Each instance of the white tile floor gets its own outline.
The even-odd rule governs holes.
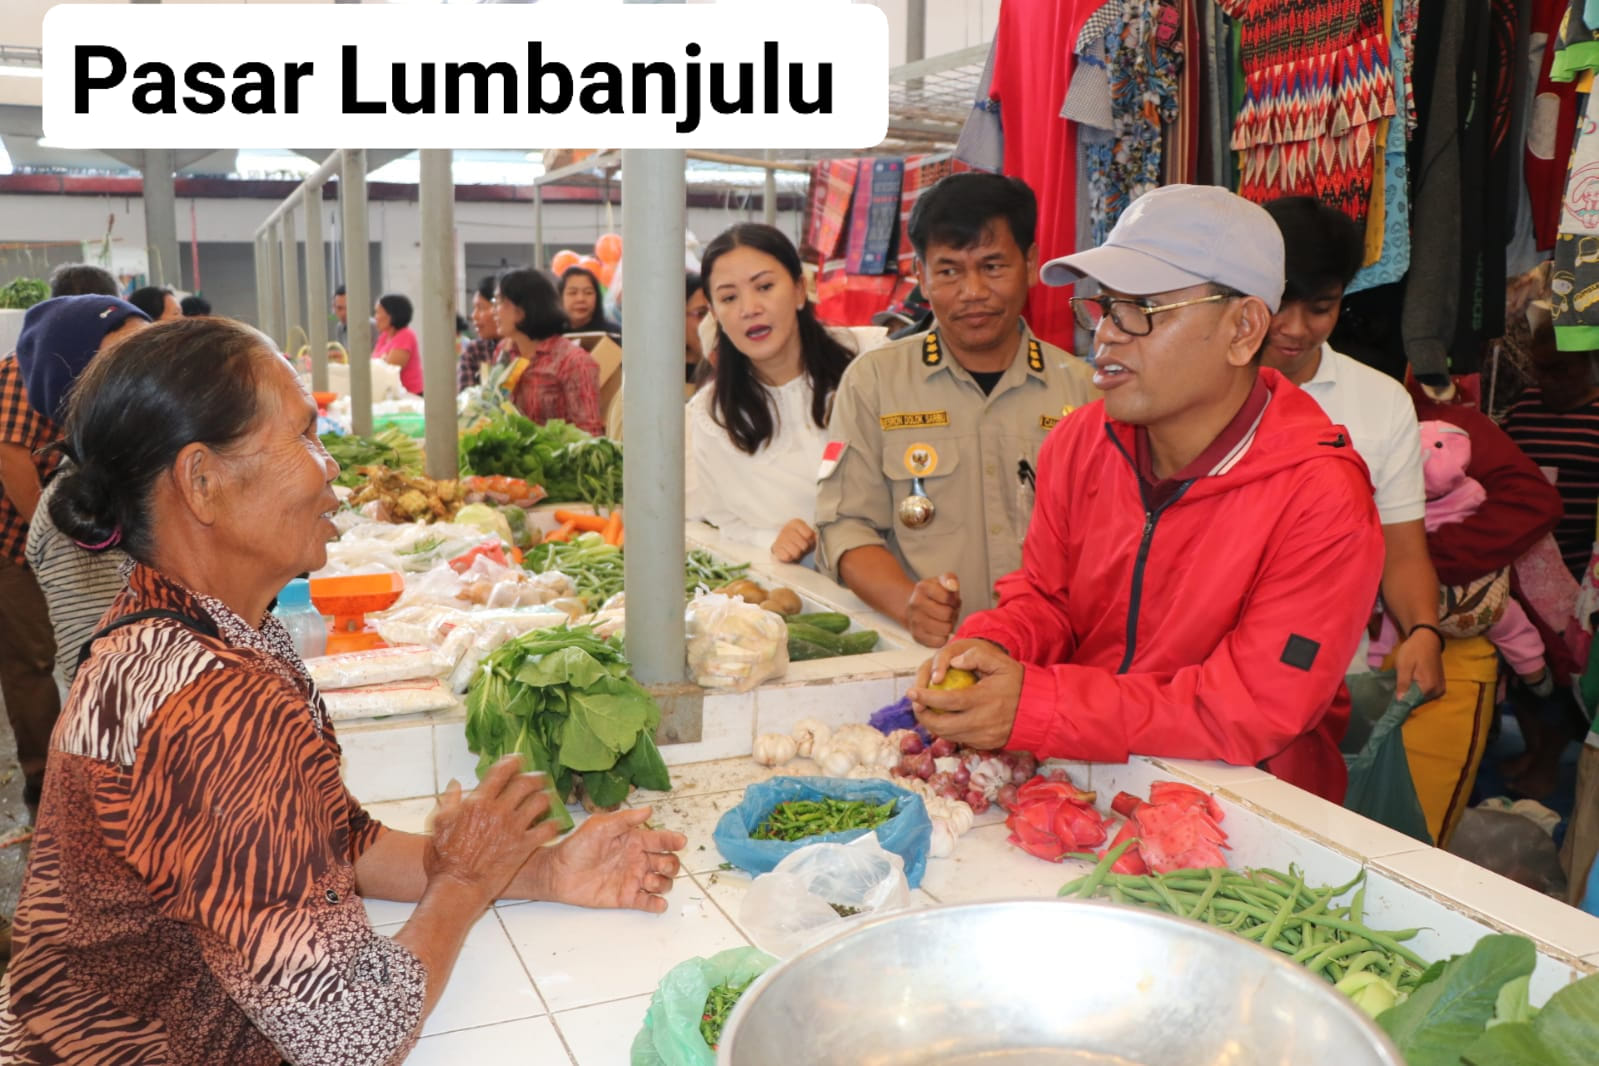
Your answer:
[[[654,989],[667,971],[685,959],[751,943],[738,914],[750,877],[724,869],[711,837],[717,818],[741,799],[745,786],[778,773],[741,758],[675,768],[672,794],[634,794],[633,805],[654,805],[656,822],[687,834],[684,874],[674,883],[665,915],[595,911],[546,904],[501,902],[474,926],[447,990],[409,1061],[412,1066],[511,1061],[542,1066],[624,1066]],[[1464,949],[1495,926],[1518,929],[1560,949],[1541,956],[1534,977],[1534,999],[1540,1001],[1599,961],[1599,924],[1573,910],[1527,909],[1528,892],[1485,874],[1481,885],[1462,875],[1451,856],[1418,846],[1373,859],[1358,855],[1343,838],[1350,832],[1380,852],[1396,843],[1322,811],[1306,835],[1286,827],[1285,805],[1297,818],[1318,813],[1294,805],[1302,794],[1278,795],[1272,780],[1220,767],[1217,781],[1206,781],[1206,766],[1138,761],[1126,766],[1072,766],[1073,781],[1100,791],[1103,805],[1120,789],[1143,793],[1154,779],[1183,776],[1215,789],[1230,809],[1224,825],[1233,836],[1233,865],[1300,866],[1312,882],[1340,884],[1364,864],[1368,867],[1367,913],[1376,926],[1423,928],[1410,946],[1429,958]],[[1010,897],[1054,896],[1061,885],[1089,869],[1083,862],[1045,863],[1010,846],[1005,826],[992,817],[960,839],[954,857],[929,861],[924,883],[911,895],[914,907]],[[423,830],[432,801],[412,800],[369,805],[374,815],[396,828]],[[409,916],[411,905],[368,901],[373,926],[392,934]],[[1429,897],[1415,885],[1484,899],[1478,915]]]

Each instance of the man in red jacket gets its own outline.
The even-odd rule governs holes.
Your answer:
[[[1042,271],[1046,284],[1068,284],[1086,275],[1101,284],[1102,296],[1072,300],[1080,325],[1095,331],[1095,382],[1105,397],[1061,420],[1043,445],[1021,569],[1000,581],[998,606],[972,615],[922,670],[910,694],[921,722],[936,734],[981,748],[1025,749],[1041,755],[1113,762],[1141,753],[1262,766],[1287,781],[1339,802],[1347,779],[1338,745],[1349,717],[1344,674],[1374,602],[1383,564],[1383,541],[1366,468],[1342,429],[1331,424],[1315,402],[1258,360],[1284,285],[1282,238],[1266,211],[1220,188],[1176,185],[1154,190],[1130,205],[1102,247],[1051,261]],[[932,689],[951,666],[974,671],[979,682],[963,690]]]

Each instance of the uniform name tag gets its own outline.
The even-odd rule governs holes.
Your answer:
[[[880,416],[880,428],[885,431],[925,427],[948,426],[950,421],[946,410],[917,412],[903,412]]]
[[[1053,428],[1060,421],[1059,417],[1046,415],[1041,415],[1039,421],[1040,428],[1047,431]]]

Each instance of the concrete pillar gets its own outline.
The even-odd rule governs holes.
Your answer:
[[[766,225],[775,226],[777,215],[777,186],[774,169],[768,167],[764,173],[763,206],[763,220]],[[773,159],[774,152],[770,149],[765,149],[762,157],[769,162]]]
[[[371,435],[373,426],[370,356],[373,342],[369,315],[373,302],[370,279],[366,178],[366,152],[362,149],[344,149],[341,163],[340,190],[348,315],[348,345],[352,431],[360,435]]]
[[[280,352],[286,348],[285,315],[282,298],[283,276],[283,251],[280,228],[276,222],[266,229],[267,260],[268,318],[263,323],[263,328],[274,341]]]
[[[420,151],[420,207],[422,231],[422,288],[417,306],[422,328],[419,340],[424,377],[425,455],[427,475],[436,479],[457,477],[458,469],[456,394],[457,351],[455,347],[456,279],[454,243],[452,153],[449,149],[424,149]]]
[[[303,326],[302,307],[300,299],[298,239],[296,220],[296,206],[290,205],[285,208],[278,222],[283,257],[282,268],[283,272],[284,340],[285,352],[293,362],[296,358],[300,345],[304,343],[305,333]]]
[[[182,283],[175,206],[174,153],[169,149],[146,149],[143,153],[142,178],[149,284],[177,287]]]
[[[625,644],[634,675],[644,684],[681,681],[685,668],[683,573],[685,549],[684,512],[684,412],[679,334],[683,319],[682,287],[685,197],[685,157],[682,150],[624,150],[621,157],[624,182],[622,234],[627,257],[627,341],[624,346],[626,462],[624,466],[624,493],[629,529],[625,566],[628,619]]]
[[[321,184],[304,192],[306,224],[306,299],[308,344],[310,349],[312,385],[313,391],[326,391],[328,387],[327,341],[329,288],[327,283],[325,249],[323,237],[323,205]]]
[[[268,284],[270,257],[268,250],[268,236],[263,232],[258,232],[253,240],[256,295],[256,325],[264,332],[269,332],[271,294]]]
[[[534,253],[531,265],[533,269],[544,269],[544,237],[542,191],[542,185],[535,184],[533,188]]]

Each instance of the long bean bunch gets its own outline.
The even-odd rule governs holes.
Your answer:
[[[824,799],[788,801],[777,805],[751,834],[751,839],[793,841],[813,836],[856,829],[873,829],[885,822],[894,812],[895,803],[892,799],[880,805],[862,801]]]
[[[1288,875],[1268,868],[1241,872],[1220,868],[1175,871],[1164,874],[1128,875],[1111,873],[1109,867],[1119,856],[1115,850],[1107,854],[1093,872],[1060,888],[1059,896],[1097,898],[1144,906],[1206,923],[1275,949],[1335,984],[1350,974],[1371,971],[1381,975],[1402,992],[1414,989],[1428,964],[1402,943],[1417,935],[1418,929],[1390,931],[1373,929],[1364,923],[1365,871],[1346,884],[1335,887],[1306,886],[1301,872],[1291,865]],[[1338,902],[1353,889],[1349,903]]]

